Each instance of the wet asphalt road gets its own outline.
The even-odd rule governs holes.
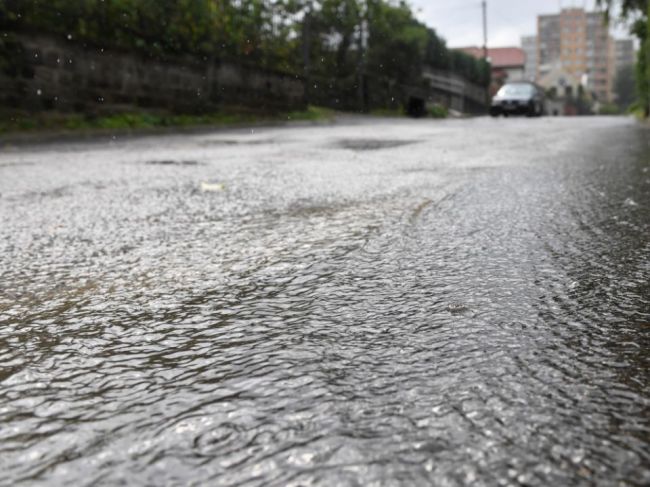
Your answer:
[[[0,484],[61,485],[470,485],[649,485],[650,479],[650,131],[622,118],[550,119],[534,120],[397,121],[349,120],[325,127],[277,128],[3,149],[0,162]]]

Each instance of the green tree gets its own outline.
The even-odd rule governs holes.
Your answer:
[[[635,67],[631,65],[629,66],[624,66],[618,70],[615,80],[614,89],[616,96],[616,102],[620,109],[624,111],[628,109],[637,99],[636,90],[637,87],[635,77]]]
[[[641,47],[639,53],[637,65],[637,94],[640,104],[643,108],[646,118],[650,116],[650,0],[597,0],[597,4],[603,9],[606,21],[610,20],[612,13],[616,8],[620,8],[622,17],[627,19],[632,18],[636,18],[632,26],[631,32],[636,35],[640,42]]]

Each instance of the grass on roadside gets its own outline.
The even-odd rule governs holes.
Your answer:
[[[172,127],[216,126],[223,127],[237,125],[281,121],[325,121],[333,118],[336,112],[324,108],[309,106],[307,110],[273,114],[260,114],[232,111],[209,114],[195,115],[184,115],[142,112],[131,112],[100,116],[90,116],[78,114],[50,113],[29,114],[25,113],[8,113],[0,114],[0,134],[18,132],[63,130],[68,131],[101,130],[130,130]]]
[[[370,114],[372,116],[382,117],[395,118],[400,118],[408,116],[403,108],[396,108],[394,109],[376,109],[371,111]]]
[[[636,102],[630,106],[627,112],[635,117],[637,120],[648,123],[649,120],[646,117],[644,108],[640,102]]]
[[[436,104],[430,107],[428,111],[428,116],[431,118],[440,119],[444,119],[448,118],[449,114],[449,110],[445,106]]]
[[[297,121],[324,121],[331,120],[335,117],[336,113],[335,111],[327,108],[313,106],[309,106],[306,111],[298,111],[287,113],[285,116],[286,119],[290,121],[292,120]]]

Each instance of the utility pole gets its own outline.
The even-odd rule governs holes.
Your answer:
[[[487,0],[482,0],[483,26],[483,51],[484,65],[487,70],[488,64],[488,35],[487,12]],[[489,80],[485,89],[485,100],[486,106],[489,110],[490,98],[491,72],[488,71]]]
[[[359,109],[362,113],[368,111],[368,101],[366,69],[366,58],[368,46],[369,26],[368,20],[369,16],[368,2],[365,0],[361,2],[361,7],[359,28],[358,49],[357,74],[357,88]]]
[[[648,93],[645,95],[647,96],[646,103],[644,109],[646,118],[650,118],[650,0],[648,1],[647,22],[647,28],[648,35],[646,35],[645,43],[646,65],[646,71],[645,75],[647,86]]]
[[[302,26],[302,46],[304,87],[305,91],[304,94],[304,98],[307,105],[311,103],[310,95],[311,73],[311,31],[312,9],[311,1],[303,17]]]
[[[487,15],[487,0],[482,1],[483,25],[483,52],[484,58],[487,62],[488,56],[488,38]]]

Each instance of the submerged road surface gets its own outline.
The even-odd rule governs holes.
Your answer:
[[[325,127],[279,128],[3,149],[0,162],[0,485],[244,485],[248,486],[463,485],[646,485],[650,484],[650,131],[622,118],[553,119],[534,120],[400,121],[348,121]]]

